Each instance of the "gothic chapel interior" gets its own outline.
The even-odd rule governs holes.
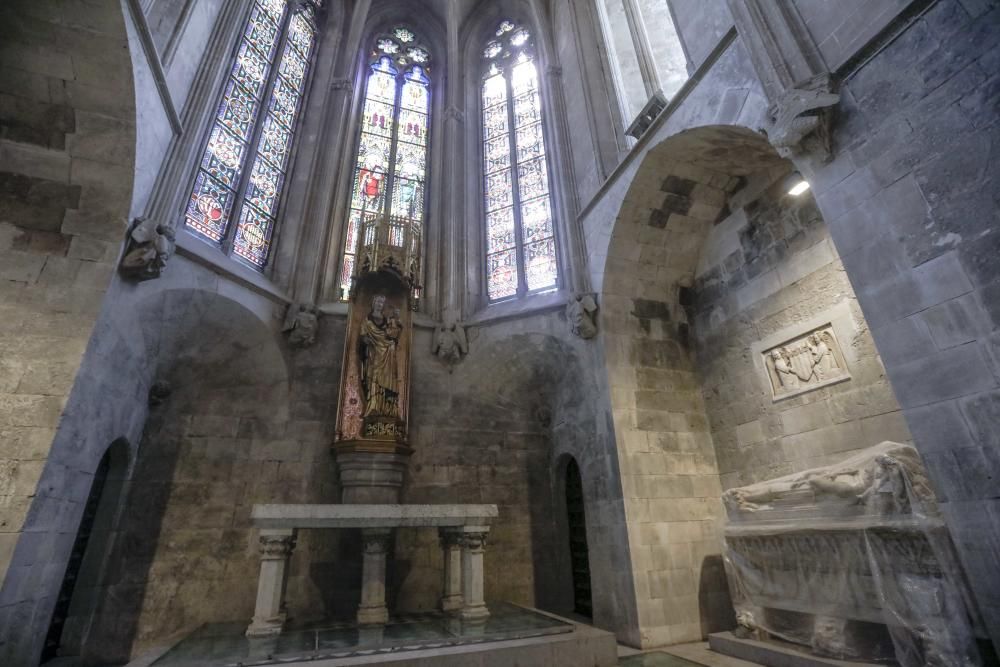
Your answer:
[[[4,0],[0,5],[0,665],[10,667],[311,665],[653,667],[864,664],[969,667],[1000,665],[1000,1],[996,0]]]

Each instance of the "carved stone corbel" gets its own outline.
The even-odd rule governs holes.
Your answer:
[[[572,333],[583,339],[592,339],[598,332],[596,315],[598,308],[595,294],[591,293],[575,294],[569,301],[566,307],[566,315]]]
[[[295,347],[309,347],[315,342],[318,331],[318,311],[313,305],[300,303],[293,303],[288,305],[282,331],[287,333],[289,344]]]
[[[768,139],[782,157],[790,158],[802,152],[814,153],[827,160],[831,157],[831,108],[841,100],[829,73],[820,73],[785,91],[768,109],[769,124],[764,129]]]
[[[780,155],[787,158],[804,153],[815,153],[825,161],[831,157],[829,136],[830,108],[838,103],[840,98],[830,73],[819,49],[794,3],[769,0],[727,0],[738,31],[770,103],[767,127],[761,128]]]
[[[175,250],[175,232],[169,225],[159,224],[151,219],[140,217],[134,220],[125,252],[120,264],[120,272],[125,278],[137,281],[143,281],[158,278]]]
[[[455,320],[454,316],[446,314],[443,320],[435,328],[432,344],[432,352],[442,361],[450,366],[459,362],[468,354],[469,348],[468,336],[464,324]]]
[[[445,109],[444,114],[445,120],[454,120],[460,123],[465,123],[465,112],[461,109],[455,106],[450,106]]]

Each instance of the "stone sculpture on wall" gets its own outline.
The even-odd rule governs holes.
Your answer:
[[[810,646],[815,652],[843,659],[895,660],[905,667],[921,665],[978,665],[975,635],[982,623],[963,578],[956,554],[919,455],[911,445],[885,441],[837,463],[730,490],[722,495],[728,513],[725,532],[727,568],[742,637],[762,633]],[[886,632],[871,632],[871,623],[890,627]]]
[[[134,219],[126,250],[120,265],[120,270],[123,276],[130,279],[141,281],[158,278],[175,249],[175,232],[169,225],[158,224],[154,220],[141,217]]]
[[[768,111],[769,123],[765,129],[769,141],[782,157],[790,158],[801,152],[813,152],[826,158],[830,156],[830,109],[840,101],[840,94],[835,92],[829,74],[822,73],[786,90],[776,102],[770,106]]]
[[[831,325],[826,325],[763,352],[763,365],[767,372],[774,400],[796,395],[850,378],[844,357]]]
[[[432,344],[432,351],[439,359],[447,364],[452,365],[462,360],[469,350],[468,337],[463,323],[456,322],[453,316],[446,316],[444,320],[436,326]]]
[[[587,293],[574,295],[566,306],[566,316],[571,328],[572,333],[584,339],[590,339],[597,335],[597,324],[596,315],[598,308],[594,294]]]
[[[288,343],[295,347],[309,347],[315,342],[318,331],[318,314],[315,308],[307,304],[293,303],[288,306],[282,331],[288,334]]]

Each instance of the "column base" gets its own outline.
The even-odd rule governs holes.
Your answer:
[[[387,609],[384,605],[377,607],[360,607],[357,614],[357,622],[361,625],[383,625],[387,623],[389,617]]]
[[[455,612],[462,609],[464,605],[464,601],[461,595],[442,596],[440,603],[440,609],[445,612]]]
[[[471,623],[485,622],[489,618],[490,613],[487,607],[484,604],[480,605],[463,607],[459,612],[459,616],[463,621]]]
[[[286,618],[284,614],[279,617],[275,617],[264,619],[253,618],[245,633],[248,638],[264,638],[278,636],[282,631]]]

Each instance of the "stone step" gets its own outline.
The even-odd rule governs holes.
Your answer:
[[[710,648],[717,653],[772,667],[870,667],[879,663],[847,661],[812,655],[789,645],[770,641],[762,641],[738,638],[731,632],[710,633],[708,639]]]

